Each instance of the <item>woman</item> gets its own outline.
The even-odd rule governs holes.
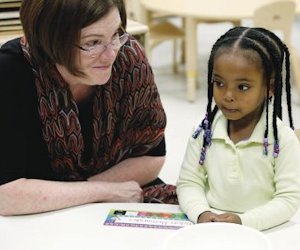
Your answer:
[[[25,38],[13,40],[2,46],[0,53],[0,69],[1,83],[0,87],[1,125],[1,144],[0,185],[0,215],[11,215],[43,212],[93,202],[140,202],[144,200],[142,187],[156,179],[165,159],[164,129],[166,124],[166,118],[149,64],[140,45],[125,32],[126,24],[125,6],[122,0],[71,0],[24,0],[20,12]]]

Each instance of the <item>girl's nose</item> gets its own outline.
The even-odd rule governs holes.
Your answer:
[[[225,100],[228,102],[233,102],[234,100],[234,95],[232,91],[230,90],[226,90],[225,95]]]

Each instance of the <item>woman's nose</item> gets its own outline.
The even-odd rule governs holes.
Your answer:
[[[106,44],[105,50],[102,52],[101,57],[104,58],[114,59],[116,57],[117,51],[113,46],[110,45],[112,44],[108,44],[107,46]]]

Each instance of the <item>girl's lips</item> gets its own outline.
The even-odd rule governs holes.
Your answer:
[[[222,110],[227,113],[233,113],[239,111],[236,109],[231,109],[223,107],[222,106]]]

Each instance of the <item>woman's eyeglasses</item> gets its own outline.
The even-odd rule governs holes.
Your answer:
[[[123,27],[120,27],[120,31],[115,34],[112,39],[111,42],[105,44],[100,40],[96,40],[82,45],[78,45],[76,46],[89,56],[91,57],[95,57],[101,54],[110,46],[113,50],[117,50],[122,46],[125,44],[128,39],[129,35],[124,29]]]

